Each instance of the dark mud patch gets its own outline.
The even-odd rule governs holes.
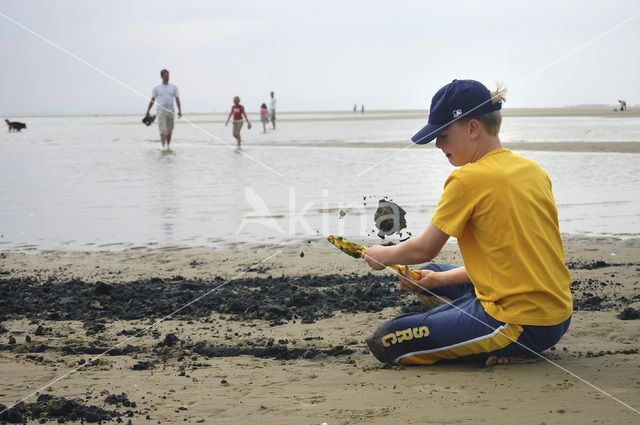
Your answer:
[[[616,267],[624,267],[635,266],[640,265],[640,263],[608,263],[604,261],[600,260],[594,261],[583,261],[577,260],[575,261],[567,261],[566,264],[569,269],[572,270],[580,269],[585,270],[593,270],[601,268]]]
[[[592,270],[600,268],[610,267],[610,264],[601,260],[596,261],[567,261],[566,263],[567,267],[571,270],[578,269]]]
[[[574,310],[595,311],[599,311],[604,310],[611,307],[615,307],[615,304],[611,303],[606,297],[586,294],[588,295],[581,297],[574,297]]]
[[[118,407],[121,405],[125,407],[130,407],[134,408],[137,407],[136,402],[133,402],[128,399],[128,395],[123,392],[118,395],[114,394],[110,394],[104,399],[105,403],[115,405]]]
[[[61,348],[62,353],[68,355],[96,355],[103,354],[111,356],[123,356],[135,353],[139,353],[141,350],[137,347],[132,345],[128,345],[123,348],[116,348],[104,346],[93,346],[71,345],[66,345]]]
[[[618,296],[616,288],[622,285],[611,281],[604,281],[597,279],[590,278],[582,280],[574,280],[571,285],[571,290],[573,298],[573,302],[574,310],[595,311],[600,311],[612,309],[617,309],[621,307],[621,303],[626,303],[630,300],[622,296]]]
[[[617,317],[621,320],[636,320],[640,319],[640,310],[635,309],[631,307],[627,307],[622,311],[620,313]]]
[[[640,348],[628,348],[630,349],[610,350],[605,350],[597,352],[589,351],[586,352],[585,357],[599,357],[611,355],[635,355],[640,353]]]
[[[271,339],[267,341],[263,340],[258,342],[246,341],[237,344],[215,345],[208,345],[203,342],[192,344],[181,344],[180,347],[167,346],[161,343],[150,349],[142,349],[138,347],[116,354],[121,355],[132,353],[140,355],[151,354],[166,359],[172,358],[183,359],[191,354],[195,353],[207,358],[220,357],[234,357],[242,355],[248,355],[261,358],[270,358],[279,360],[310,359],[320,356],[338,356],[354,354],[355,350],[341,345],[318,348],[314,346],[291,347],[285,339],[276,343]],[[112,355],[113,350],[105,353],[109,348],[103,347],[66,346],[60,347],[44,346],[38,353],[46,351],[57,351],[65,355],[74,355],[83,354],[98,355],[103,353]],[[156,360],[150,361],[138,361],[130,367],[136,371],[155,369],[160,362]],[[22,345],[13,346],[0,345],[0,351],[12,351],[24,353],[28,350]]]
[[[147,370],[154,369],[156,364],[159,362],[157,361],[139,361],[132,366],[132,370],[140,371],[141,370]]]
[[[132,354],[136,354],[144,352],[139,347],[130,345],[123,348],[115,348],[106,346],[94,345],[65,344],[61,346],[56,346],[41,344],[28,343],[24,344],[0,344],[0,351],[9,351],[21,354],[27,354],[27,358],[42,363],[49,363],[41,356],[35,356],[38,354],[47,352],[56,351],[66,356],[81,355],[88,355],[95,356],[99,355],[112,356],[126,356]]]
[[[100,333],[105,327],[101,325],[106,319],[131,320],[164,317],[180,309],[173,317],[187,319],[208,317],[212,313],[228,314],[232,320],[259,319],[279,324],[285,321],[298,319],[305,323],[311,323],[320,319],[331,317],[338,311],[350,313],[379,311],[387,307],[400,306],[407,302],[409,295],[399,290],[395,277],[382,274],[352,275],[258,277],[233,280],[223,287],[216,290],[225,281],[222,277],[207,281],[179,279],[165,280],[157,278],[123,283],[103,284],[88,283],[81,280],[39,282],[32,279],[0,279],[0,294],[13,302],[0,304],[0,317],[9,318],[24,317],[45,320],[81,320],[90,333]],[[202,296],[203,297],[189,306],[184,305]]]
[[[195,319],[208,318],[211,313],[225,314],[231,320],[266,320],[277,326],[293,319],[308,324],[331,316],[340,311],[347,313],[376,312],[388,307],[406,307],[404,311],[414,311],[419,307],[412,295],[399,290],[396,278],[391,275],[370,273],[366,275],[333,275],[290,277],[286,276],[274,277],[268,276],[233,280],[216,290],[225,280],[219,277],[212,280],[165,280],[157,278],[105,285],[85,282],[81,280],[39,282],[33,279],[0,278],[0,294],[13,302],[0,304],[0,317],[7,319],[25,317],[35,320],[81,320],[88,334],[98,334],[105,330],[104,322],[110,320],[123,320],[152,319],[164,317],[180,309],[173,317],[180,319]],[[597,310],[628,305],[629,301],[616,295],[618,283],[594,279],[574,280],[572,287],[576,310]],[[82,352],[68,354],[93,354],[104,347],[79,348]],[[131,347],[113,351],[112,355],[127,354]],[[169,346],[178,343],[170,336],[164,343]],[[29,351],[36,352],[37,348],[30,346]],[[198,301],[183,307],[199,297]]]
[[[150,354],[158,356],[166,361],[171,358],[184,359],[194,353],[207,358],[224,357],[234,357],[242,355],[248,355],[260,358],[270,358],[279,360],[312,359],[321,356],[338,356],[354,354],[355,350],[341,345],[318,348],[314,345],[310,346],[294,347],[290,346],[288,341],[282,340],[276,343],[271,338],[267,341],[263,340],[258,342],[248,341],[241,342],[237,344],[213,345],[202,342],[194,344],[183,344],[179,347],[169,347],[161,343],[150,349],[136,348],[127,352],[141,355]],[[72,346],[56,347],[46,346],[46,351],[58,351],[65,355],[76,354],[85,354],[98,355],[110,349],[105,347],[88,347]],[[149,361],[138,361],[132,365],[131,370],[138,371],[154,369],[160,363],[159,359]],[[9,350],[24,352],[23,346],[14,346],[0,345],[0,351]],[[108,400],[121,400],[114,396]]]
[[[355,350],[341,346],[334,346],[322,349],[311,347],[292,348],[285,345],[249,346],[235,346],[207,345],[201,344],[193,347],[192,351],[206,358],[223,357],[234,357],[242,355],[249,355],[261,358],[270,358],[279,360],[312,359],[322,355],[329,356],[339,356],[353,354]]]
[[[52,420],[62,423],[69,421],[79,421],[93,423],[108,421],[117,421],[122,422],[121,416],[127,416],[132,417],[134,412],[121,413],[116,411],[106,410],[96,406],[84,404],[77,400],[71,400],[46,394],[39,395],[36,402],[28,403],[22,402],[8,410],[5,405],[0,405],[0,421],[11,423],[25,423],[38,420],[41,423]]]

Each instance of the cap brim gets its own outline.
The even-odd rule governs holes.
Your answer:
[[[442,125],[428,124],[419,131],[410,139],[416,144],[426,144],[432,141],[440,135],[449,125]]]

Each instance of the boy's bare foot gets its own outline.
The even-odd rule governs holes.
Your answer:
[[[497,365],[506,365],[510,363],[517,362],[527,359],[524,357],[513,356],[509,357],[501,357],[493,355],[490,355],[487,359],[485,363],[485,367],[491,367]]]

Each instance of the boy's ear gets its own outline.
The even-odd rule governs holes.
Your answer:
[[[468,122],[468,128],[469,136],[473,139],[477,139],[480,135],[480,130],[481,132],[480,126],[481,126],[480,122],[476,119],[470,119]]]

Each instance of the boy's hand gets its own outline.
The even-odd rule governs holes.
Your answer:
[[[373,270],[381,270],[385,268],[385,264],[383,260],[385,248],[387,248],[380,245],[374,245],[367,248],[361,255],[361,256]]]
[[[428,270],[414,270],[414,272],[418,273],[422,276],[418,281],[412,280],[408,277],[409,267],[405,266],[404,272],[398,272],[400,283],[400,288],[405,291],[417,293],[421,292],[426,289],[429,290],[438,287],[440,282],[439,279],[441,273]]]

